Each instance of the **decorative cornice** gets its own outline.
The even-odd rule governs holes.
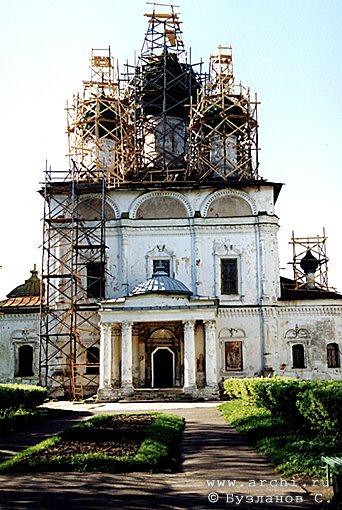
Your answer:
[[[15,318],[16,322],[27,322],[27,320],[33,321],[37,321],[39,325],[39,311],[31,314],[19,313],[4,314],[4,315],[0,314],[0,325],[2,321],[3,322],[13,322],[13,318],[14,320]]]
[[[337,306],[330,305],[324,306],[320,304],[316,306],[304,306],[282,307],[277,307],[277,314],[280,315],[286,315],[284,316],[293,315],[333,315],[342,316],[342,305],[335,305]]]
[[[277,319],[282,316],[307,315],[308,316],[342,316],[342,306],[338,305],[334,306],[330,305],[325,306],[321,305],[315,306],[303,306],[281,307],[276,304],[270,306],[250,307],[246,308],[242,307],[227,307],[218,309],[218,317],[247,316],[255,316],[263,314],[264,317]]]
[[[260,315],[260,308],[226,308],[224,309],[219,309],[218,312],[218,317],[226,318],[227,317],[256,317]]]

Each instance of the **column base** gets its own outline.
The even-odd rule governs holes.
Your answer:
[[[99,388],[97,392],[97,402],[114,402],[119,400],[120,396],[119,389],[111,387],[107,387],[105,388]]]
[[[133,395],[135,390],[133,385],[131,384],[125,384],[127,385],[122,385],[120,389],[121,398],[126,399],[124,398],[130,397]]]
[[[203,399],[202,393],[194,384],[193,386],[189,386],[183,387],[183,392],[185,396],[196,400],[202,397]]]
[[[204,389],[202,390],[202,394],[203,394],[206,400],[220,400],[220,393],[218,384],[213,384],[209,385],[206,385]]]

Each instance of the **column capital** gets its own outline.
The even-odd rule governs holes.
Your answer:
[[[110,323],[100,322],[100,327],[103,331],[103,332],[108,334],[109,331],[111,331],[112,325],[112,323]]]
[[[122,333],[126,334],[131,333],[132,329],[134,323],[129,321],[122,321],[121,323],[121,327]]]
[[[205,328],[205,330],[209,332],[209,331],[212,332],[216,331],[216,321],[214,320],[205,320],[203,321]]]
[[[185,320],[187,321],[182,321],[183,325],[184,331],[194,331],[195,326],[196,322],[195,320]]]

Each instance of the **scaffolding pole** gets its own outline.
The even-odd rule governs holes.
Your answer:
[[[127,166],[129,179],[135,182],[153,183],[181,181],[185,181],[188,141],[189,106],[192,98],[195,98],[200,87],[200,76],[195,71],[186,53],[182,39],[181,22],[173,6],[168,6],[169,12],[156,12],[154,3],[153,13],[144,14],[148,19],[148,27],[137,65],[127,75],[128,84],[126,93],[132,113],[131,119],[133,151]]]
[[[120,103],[117,96],[112,97],[110,91],[117,90],[113,83],[110,50],[108,55],[100,55],[93,49],[91,60],[91,81],[84,83],[85,90],[81,100],[78,95],[68,113],[69,153],[69,168],[67,172],[54,172],[47,166],[45,171],[42,261],[42,283],[44,290],[41,308],[40,331],[40,381],[56,396],[78,399],[96,392],[98,386],[100,333],[99,326],[98,302],[104,299],[107,273],[106,264],[106,243],[105,239],[107,215],[106,192],[123,181],[122,133],[120,125],[125,114],[118,111]]]
[[[201,182],[208,180],[258,180],[258,143],[257,98],[251,100],[249,89],[234,83],[232,52],[230,47],[219,46],[217,54],[211,56],[209,81],[200,90],[196,101],[191,103],[190,124],[190,148],[187,178],[194,176]]]

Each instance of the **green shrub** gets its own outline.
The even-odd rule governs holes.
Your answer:
[[[274,417],[283,418],[288,422],[294,424],[299,424],[304,422],[304,419],[296,404],[298,399],[303,392],[312,385],[312,382],[299,380],[292,378],[275,377],[270,379],[268,385],[257,385],[255,389],[256,399],[257,405],[264,407],[271,412]]]
[[[257,393],[257,387],[267,385],[272,380],[269,378],[257,377],[259,378],[246,378],[242,379],[232,378],[226,379],[224,382],[224,392],[231,400],[238,399],[242,399],[243,401],[252,403],[257,402],[258,398]]]
[[[0,416],[7,416],[19,410],[29,411],[33,410],[47,399],[48,394],[47,389],[39,386],[20,384],[0,384]]]
[[[253,403],[270,411],[276,417],[283,418],[292,423],[302,423],[304,419],[296,403],[301,394],[308,388],[310,388],[314,383],[310,381],[304,381],[292,378],[274,376],[270,378],[259,377],[255,378],[235,379],[228,379],[224,381],[225,394],[231,399],[240,399],[246,402]]]
[[[342,381],[330,381],[328,382],[319,382],[306,389],[302,394],[298,396],[297,407],[302,416],[309,422],[311,427],[319,436],[336,445],[336,447],[342,448]]]

